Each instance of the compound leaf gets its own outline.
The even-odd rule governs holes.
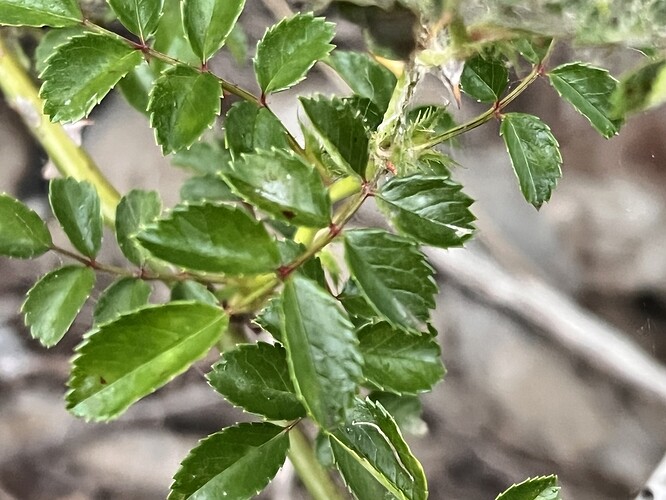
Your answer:
[[[239,196],[259,208],[279,219],[295,224],[316,227],[323,227],[329,225],[331,205],[328,194],[319,174],[315,169],[293,153],[275,149],[271,151],[262,151],[251,154],[244,154],[241,159],[231,163],[232,168],[223,174],[225,178]]]
[[[507,490],[499,495],[495,500],[560,500],[560,489],[557,485],[557,476],[552,475],[533,478],[512,486]]]
[[[433,277],[433,270],[419,250],[419,245],[412,240],[392,234],[380,229],[365,229],[345,232],[345,255],[353,277],[376,311],[395,326],[401,326],[407,329],[420,330],[429,317],[429,309],[435,308],[434,295],[438,290]]]
[[[276,244],[263,225],[239,208],[208,203],[196,205],[179,205],[166,217],[144,229],[137,235],[139,242],[155,256],[170,263],[189,269],[232,274],[257,274],[275,270],[280,264],[279,255]]]
[[[378,207],[387,214],[394,227],[403,234],[411,237],[424,244],[445,248],[461,245],[472,236],[474,229],[473,223],[475,219],[468,208],[474,201],[461,191],[462,187],[446,177],[417,174],[405,177],[393,178],[383,186],[377,196]]]
[[[460,84],[461,90],[471,97],[481,102],[493,102],[498,101],[508,84],[508,71],[505,64],[500,60],[479,54],[466,61],[461,77]]]
[[[364,467],[369,474],[395,497],[402,500],[425,500],[427,496],[427,483],[422,467],[410,451],[393,419],[380,404],[369,400],[363,401],[356,400],[356,404],[349,413],[347,422],[331,433],[331,442],[340,445],[332,448],[338,462],[340,453],[346,453]],[[348,476],[347,484],[354,485]]]
[[[286,132],[280,120],[268,109],[246,101],[241,101],[233,105],[227,114],[225,122],[225,138],[227,146],[232,155],[237,158],[244,153],[253,153],[258,150],[289,149]]]
[[[324,147],[338,165],[363,177],[368,161],[368,151],[369,139],[363,116],[354,102],[337,98],[327,98],[320,96],[316,98],[300,98],[301,103]]]
[[[611,98],[617,87],[618,83],[606,70],[581,63],[577,62],[559,66],[548,73],[551,85],[556,89],[560,96],[572,105],[577,111],[588,119],[592,125],[603,137],[610,138],[617,133],[622,120],[610,118],[612,109]]]
[[[115,222],[116,236],[120,249],[127,258],[136,265],[142,266],[150,254],[137,243],[135,235],[149,223],[156,219],[161,214],[162,205],[158,192],[152,191],[132,190],[122,198],[117,207]]]
[[[80,9],[76,0],[0,0],[0,25],[41,27],[42,26],[61,27],[74,25],[82,21],[82,14]]]
[[[141,39],[145,41],[156,29],[163,10],[164,0],[108,0],[109,4],[122,24]]]
[[[39,95],[44,99],[44,111],[53,121],[72,122],[85,117],[128,72],[143,61],[142,53],[116,37],[97,33],[88,33],[70,39],[67,43],[60,45],[48,60],[46,70],[40,75],[43,82]]]
[[[258,414],[272,420],[292,420],[305,416],[305,411],[295,393],[294,386],[290,379],[285,348],[260,342],[252,345],[242,345],[235,349],[224,353],[221,359],[207,376],[211,386],[233,404],[241,407],[248,412]]]
[[[121,278],[113,283],[100,295],[93,313],[93,323],[96,325],[107,322],[127,313],[141,308],[147,304],[152,290],[149,284],[139,279],[126,277],[127,278]]]
[[[204,63],[222,47],[237,21],[245,5],[245,0],[184,0],[182,5],[183,23],[188,40],[193,51]]]
[[[79,182],[72,177],[60,178],[51,180],[49,190],[49,200],[54,214],[58,220],[73,246],[84,255],[94,260],[101,247],[103,226],[99,195],[93,185],[86,181]]]
[[[0,255],[17,258],[25,259],[37,257],[48,251],[53,244],[49,231],[44,221],[32,210],[24,204],[6,194],[0,194]]]
[[[427,334],[411,335],[403,331],[392,328],[387,322],[365,325],[358,333],[360,349],[364,359],[363,373],[365,378],[380,389],[398,394],[413,394],[428,391],[443,378],[445,372],[441,359],[441,354],[439,346],[433,337]]]
[[[221,108],[222,89],[219,82],[215,76],[208,72],[200,72],[188,66],[180,65],[164,72],[156,82],[152,90],[148,106],[151,125],[155,130],[156,139],[164,154],[182,149],[191,145],[199,138],[204,131],[212,125]]]
[[[362,375],[361,365],[362,361],[353,327],[337,301],[314,281],[300,275],[294,275],[286,282],[281,303],[282,339],[286,347],[290,374],[298,395],[312,418],[323,428],[333,428],[345,420],[348,408],[352,406],[357,387]]]
[[[369,99],[376,104],[382,114],[386,110],[396,85],[397,80],[393,73],[374,59],[369,54],[337,50],[330,55],[328,62],[349,86],[355,94]]]
[[[285,461],[289,445],[288,435],[281,427],[268,423],[242,423],[211,435],[201,441],[182,462],[180,470],[175,474],[168,500],[205,499],[217,499],[244,500],[254,498],[271,480]]]
[[[521,190],[526,200],[538,209],[549,200],[558,180],[561,176],[561,167],[562,159],[557,141],[551,132],[549,127],[536,116],[520,113],[508,113],[503,117],[500,129],[500,134],[503,138],[511,159],[512,165],[520,184]]]
[[[67,395],[67,407],[74,415],[93,420],[108,420],[118,416],[132,404],[186,370],[194,362],[205,355],[216,343],[228,324],[228,318],[222,309],[201,303],[176,302],[155,306],[149,306],[101,325],[86,335],[86,339],[77,347],[71,375],[68,383],[70,390]]]
[[[335,47],[329,43],[334,37],[334,25],[327,22],[321,17],[316,18],[311,14],[297,14],[289,18],[285,19],[268,29],[262,40],[258,43],[254,66],[257,80],[261,89],[264,94],[274,93],[288,88],[303,80],[308,70],[319,60],[325,57]]]
[[[92,291],[95,281],[95,273],[89,268],[78,266],[67,266],[55,270],[45,275],[31,288],[21,309],[24,314],[26,326],[30,327],[31,337],[38,339],[45,347],[51,347],[58,343],[69,329]]]

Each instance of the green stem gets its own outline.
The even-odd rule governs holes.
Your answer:
[[[100,197],[103,217],[108,224],[113,226],[115,219],[115,210],[121,196],[104,176],[90,156],[75,143],[60,124],[51,122],[42,112],[42,103],[35,85],[30,77],[0,36],[0,89],[9,105],[19,114],[31,132],[40,143],[61,174],[90,182],[95,186]]]
[[[298,428],[294,428],[289,431],[290,445],[289,458],[300,478],[308,491],[315,500],[343,500],[344,498],[336,486],[331,479],[328,473],[320,464],[315,454],[311,443]]]

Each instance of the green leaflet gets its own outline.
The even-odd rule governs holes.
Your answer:
[[[37,74],[41,74],[46,68],[48,59],[58,46],[68,42],[72,38],[86,33],[85,28],[79,25],[76,25],[58,29],[49,29],[43,36],[35,50],[34,58],[35,66],[35,70]]]
[[[401,500],[425,500],[427,496],[427,485],[425,475],[420,464],[412,454],[393,419],[380,404],[368,400],[364,401],[356,400],[356,404],[350,412],[346,423],[331,433],[331,442],[340,445],[332,447],[339,463],[339,453],[348,453],[347,463],[350,457],[359,463],[378,482],[395,497]],[[350,478],[345,478],[350,487],[354,484]],[[385,495],[379,498],[392,498]],[[358,496],[362,500],[366,498]]]
[[[282,298],[281,322],[282,326],[282,339],[286,347],[290,374],[298,395],[312,418],[323,428],[333,428],[345,420],[348,408],[352,406],[357,387],[362,375],[361,369],[362,359],[358,350],[358,342],[347,316],[334,298],[312,280],[297,274],[286,282]]]
[[[228,325],[228,318],[222,309],[205,304],[182,302],[147,307],[132,313],[121,316],[114,321],[103,324],[87,334],[85,340],[77,347],[69,383],[70,390],[67,395],[67,408],[75,415],[90,420],[107,420],[117,417],[136,401],[155,390],[188,368],[194,362],[206,354],[216,343]]]
[[[290,379],[285,348],[260,342],[259,343],[242,345],[231,351],[225,352],[219,362],[215,364],[207,377],[211,386],[233,404],[242,408],[246,411],[260,415],[271,420],[293,420],[305,416],[305,411],[295,393],[294,387]]]
[[[414,394],[431,390],[433,386],[443,378],[445,372],[441,359],[439,346],[433,337],[427,334],[411,335],[403,331],[393,328],[387,323],[379,323],[364,326],[358,333],[360,348],[364,361],[363,373],[365,378],[375,386],[382,390],[400,394]]]
[[[338,98],[327,98],[320,96],[316,98],[300,98],[301,103],[313,126],[318,137],[333,160],[339,167],[360,176],[364,176],[369,156],[368,150],[369,140],[368,133],[364,119],[356,105],[352,102]]]
[[[473,223],[475,219],[468,208],[474,201],[461,191],[462,187],[446,177],[422,175],[419,174],[392,179],[383,186],[376,197],[378,206],[389,218],[393,226],[400,232],[424,244],[447,248],[461,245],[472,236],[474,229]]]
[[[289,150],[289,145],[284,127],[278,118],[268,109],[246,101],[241,101],[233,105],[227,114],[225,122],[225,139],[227,148],[235,158],[239,158],[243,153],[253,153],[259,150],[269,150],[273,148]]]
[[[53,244],[49,231],[45,223],[35,212],[19,201],[6,194],[0,194],[0,255],[17,258],[25,259],[37,257],[48,251]]]
[[[561,165],[562,161],[558,142],[552,134],[549,127],[536,116],[520,113],[506,113],[503,118],[499,133],[503,138],[511,159],[512,165],[520,184],[521,190],[526,200],[538,209],[549,200],[558,180],[561,176]]]
[[[200,302],[216,306],[219,302],[215,295],[203,285],[194,281],[189,280],[187,281],[180,281],[174,285],[171,291],[171,301],[176,301],[180,300]]]
[[[40,75],[43,82],[39,95],[44,101],[44,111],[53,121],[68,122],[76,121],[88,115],[91,111],[117,83],[123,77],[143,60],[142,54],[118,38],[108,35],[93,33],[88,33],[73,38],[65,44],[59,46],[48,60],[46,70]]]
[[[188,66],[181,65],[172,68],[164,72],[157,80],[152,90],[148,107],[151,125],[155,130],[156,139],[164,154],[182,149],[191,145],[200,137],[207,128],[211,127],[221,108],[222,89],[216,77],[208,72],[200,72]]]
[[[612,113],[613,118],[621,118],[627,115],[650,109],[666,101],[666,60],[661,59],[656,61],[645,64],[623,76],[611,100],[613,106]]]
[[[238,197],[233,192],[226,182],[218,175],[207,174],[202,176],[195,176],[188,179],[182,184],[180,191],[180,197],[183,202],[197,203],[231,201],[238,201]]]
[[[244,500],[252,498],[264,488],[275,475],[284,462],[289,445],[288,435],[283,428],[269,423],[242,423],[211,435],[201,441],[182,462],[180,470],[175,474],[168,500],[204,499],[215,499]]]
[[[181,0],[164,0],[164,13],[160,19],[157,29],[153,37],[153,48],[161,52],[169,55],[184,63],[196,66],[201,64],[200,58],[195,55],[186,37],[182,17]],[[158,74],[170,66],[164,62],[155,59],[151,61],[151,66]]]
[[[150,92],[154,84],[156,77],[156,73],[148,63],[144,61],[141,64],[134,68],[119,82],[117,87],[130,105],[146,116],[150,97]]]
[[[280,296],[277,296],[270,299],[264,307],[254,319],[253,322],[275,338],[276,340],[281,341],[282,333],[281,328],[280,312],[282,309]]]
[[[334,25],[325,21],[324,18],[316,18],[311,14],[296,14],[290,18],[286,18],[269,29],[257,46],[257,51],[254,61],[254,67],[258,82],[263,94],[274,93],[288,88],[303,80],[308,70],[319,60],[325,57],[335,47],[329,43],[334,37]]]
[[[141,308],[147,304],[152,290],[151,286],[147,283],[139,279],[126,277],[119,279],[110,285],[100,296],[94,309],[93,320],[94,325],[96,325],[108,322],[124,314],[135,311]]]
[[[428,426],[421,417],[423,410],[419,396],[411,395],[399,395],[387,392],[373,391],[368,396],[368,398],[381,404],[391,415],[402,432],[408,434],[416,436],[424,436],[428,431]]]
[[[137,237],[142,246],[147,249],[156,257],[181,267],[216,273],[241,274],[258,274],[276,270],[280,263],[276,243],[261,223],[251,217],[239,208],[209,203],[197,205],[178,205],[167,216],[139,232]]]
[[[560,96],[572,105],[577,111],[588,119],[592,125],[603,137],[610,138],[617,133],[622,120],[611,118],[612,107],[611,98],[617,87],[618,83],[606,70],[578,62],[559,66],[548,73],[551,85],[556,89]]]
[[[79,182],[72,177],[54,179],[50,181],[49,190],[49,200],[54,214],[74,247],[85,256],[94,259],[101,248],[103,225],[99,196],[93,185],[86,181]]]
[[[409,144],[414,145],[418,145],[423,144],[444,133],[455,127],[455,123],[453,118],[446,108],[435,105],[419,106],[409,111],[407,115],[407,121],[408,125],[406,135],[409,139]],[[434,150],[428,152],[442,154]],[[402,172],[401,175],[407,175]]]
[[[41,27],[42,26],[61,27],[73,25],[78,23],[82,20],[82,15],[80,9],[76,0],[0,0],[0,25]]]
[[[345,232],[345,254],[352,276],[375,310],[383,317],[394,325],[413,330],[421,330],[424,324],[429,318],[429,309],[435,308],[434,295],[438,290],[433,277],[433,270],[419,249],[418,244],[406,238],[392,234],[380,229],[364,229]]]
[[[559,492],[560,488],[557,485],[557,477],[553,475],[550,476],[536,477],[525,481],[519,484],[514,485],[496,498],[496,500],[561,500]]]
[[[209,174],[213,175],[218,173],[222,170],[227,169],[227,165],[231,159],[230,151],[221,144],[221,141],[214,140],[209,142],[200,142],[193,144],[190,148],[182,150],[173,155],[172,160],[174,165],[190,170],[195,173],[203,175]]]
[[[108,0],[109,4],[122,24],[141,39],[145,41],[157,28],[158,23],[162,13],[164,0]]]
[[[327,61],[345,81],[355,94],[369,99],[376,104],[381,113],[385,113],[398,79],[385,67],[380,64],[368,54],[364,53],[338,51],[332,53]]]
[[[149,255],[147,251],[138,244],[135,235],[149,223],[156,219],[160,215],[162,208],[161,201],[158,192],[152,191],[132,190],[120,200],[116,210],[115,227],[116,238],[123,254],[133,263],[139,266],[144,264]]]
[[[245,5],[245,0],[184,0],[182,4],[183,24],[187,38],[193,51],[204,63],[222,47],[237,21]]]
[[[95,273],[89,268],[78,266],[67,266],[52,271],[41,278],[29,291],[21,309],[24,315],[26,326],[30,327],[31,337],[38,339],[45,347],[51,347],[58,343],[69,329],[92,291],[95,281]]]
[[[500,60],[479,54],[466,61],[461,77],[460,84],[461,90],[471,97],[481,102],[486,102],[491,103],[499,100],[508,85],[508,71],[505,64]]]
[[[298,225],[317,227],[326,227],[330,222],[331,204],[326,189],[318,172],[293,153],[274,149],[251,154],[244,154],[241,159],[231,163],[232,168],[225,172],[223,176],[238,195],[250,203],[279,219]]]

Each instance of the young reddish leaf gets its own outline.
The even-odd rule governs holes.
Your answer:
[[[69,329],[92,291],[95,281],[95,273],[89,268],[78,266],[67,266],[55,270],[42,277],[29,291],[21,309],[25,317],[25,325],[30,327],[31,337],[38,339],[45,347],[51,347],[58,343]]]
[[[53,243],[48,229],[45,223],[35,212],[19,201],[5,194],[0,194],[0,255],[17,258],[25,259],[37,257],[48,251]]]
[[[211,499],[248,500],[255,497],[271,480],[285,461],[289,445],[289,437],[283,428],[269,423],[242,423],[211,435],[201,441],[182,462],[180,470],[175,474],[168,500]]]
[[[90,420],[107,420],[117,417],[135,402],[168,382],[206,354],[217,343],[228,324],[228,318],[222,309],[201,303],[174,302],[162,305],[150,306],[122,316],[111,322],[100,325],[86,335],[84,342],[77,347],[70,378],[68,384],[70,388],[66,398],[68,410],[77,416]]]
[[[49,188],[49,200],[54,214],[74,247],[85,256],[94,259],[101,248],[103,225],[99,196],[93,185],[86,181],[79,182],[72,177],[58,178],[51,180]]]
[[[44,99],[44,111],[53,121],[72,122],[87,116],[91,111],[123,77],[143,60],[142,53],[115,36],[95,33],[88,33],[73,38],[64,45],[60,45],[48,60],[46,70],[40,75],[43,82],[39,95]]]
[[[258,44],[254,65],[258,83],[264,94],[274,93],[288,88],[303,80],[308,70],[319,60],[325,57],[335,47],[329,43],[334,37],[334,25],[325,21],[324,18],[316,18],[311,14],[303,14],[299,13],[290,18],[284,19],[269,29]]]

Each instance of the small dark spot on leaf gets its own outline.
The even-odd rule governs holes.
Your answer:
[[[294,218],[295,217],[295,213],[291,211],[287,210],[286,210],[281,213],[286,217],[286,218],[290,220]]]
[[[107,382],[104,378],[100,376],[99,379],[99,380],[102,385],[106,385],[107,383]]]

